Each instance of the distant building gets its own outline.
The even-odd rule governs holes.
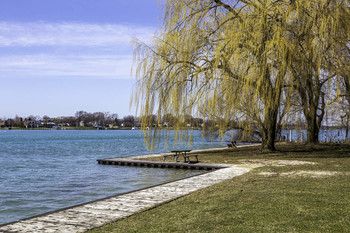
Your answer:
[[[130,122],[123,122],[121,125],[121,127],[133,127],[133,124]]]
[[[59,123],[58,126],[63,127],[69,127],[70,126],[69,123]]]
[[[46,125],[47,128],[53,128],[56,124],[53,122],[47,122]]]
[[[25,120],[24,122],[24,126],[27,128],[34,128],[43,127],[43,123],[42,125],[41,121],[29,120]]]

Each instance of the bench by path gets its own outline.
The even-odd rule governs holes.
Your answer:
[[[225,163],[224,168],[185,179],[156,186],[132,192],[103,199],[72,207],[15,222],[10,224],[0,225],[0,232],[34,232],[38,233],[43,232],[53,232],[66,233],[80,232],[99,227],[107,223],[119,220],[129,216],[141,210],[145,210],[151,208],[155,205],[173,200],[200,189],[205,188],[220,182],[243,174],[249,171],[249,169],[236,166],[229,166]]]

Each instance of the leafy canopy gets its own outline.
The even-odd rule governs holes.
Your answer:
[[[341,6],[347,5],[349,1],[323,0],[316,1],[296,0],[207,0],[203,1],[193,0],[167,0],[165,4],[163,26],[161,31],[155,36],[150,46],[138,41],[135,42],[135,60],[137,65],[136,74],[139,78],[137,89],[134,94],[134,101],[141,116],[143,130],[152,127],[151,117],[155,112],[158,117],[158,121],[166,114],[172,114],[175,118],[176,136],[181,130],[186,128],[186,116],[191,115],[203,117],[208,123],[204,125],[204,129],[218,130],[221,136],[230,128],[230,122],[237,120],[248,136],[252,131],[257,130],[262,137],[264,146],[270,149],[274,149],[274,140],[276,132],[276,126],[282,98],[285,102],[284,106],[288,106],[289,97],[294,85],[293,73],[290,69],[298,51],[292,37],[290,30],[297,30],[296,24],[307,8],[311,16],[306,23],[318,24],[318,31],[302,31],[302,33],[318,33],[329,34],[329,23],[337,22],[339,15],[319,14],[316,10],[316,4],[326,4],[337,9]],[[145,134],[151,145],[155,142],[156,130],[152,132],[145,130]],[[314,39],[311,43],[319,44]],[[322,39],[330,40],[330,38],[322,37]],[[332,34],[336,33],[336,26]]]

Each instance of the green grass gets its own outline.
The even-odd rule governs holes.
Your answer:
[[[89,232],[347,232],[350,227],[350,145],[325,144],[314,146],[294,145],[279,145],[276,153],[262,153],[256,148],[240,148],[218,153],[204,153],[199,156],[201,162],[220,163],[241,163],[243,159],[255,160],[253,159],[291,160],[310,161],[318,164],[312,165],[284,166],[268,166],[257,168],[246,174],[220,183],[147,211],[140,212],[130,217],[114,223],[108,224],[103,227],[95,229]],[[292,175],[283,175],[293,171],[306,171],[313,172],[322,171],[337,172],[330,176],[315,177]],[[269,172],[272,176],[262,176],[261,172]]]

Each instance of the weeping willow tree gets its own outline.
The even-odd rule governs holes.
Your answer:
[[[341,115],[341,119],[346,131],[345,137],[347,140],[349,136],[350,122],[350,74],[347,76],[342,76],[343,86],[342,85],[344,92],[341,97],[342,97],[340,103],[343,103],[340,105],[344,108],[342,110],[343,114]]]
[[[175,117],[176,133],[186,128],[186,115],[197,115],[202,117],[213,124],[206,124],[204,128],[212,131],[217,130],[221,136],[229,128],[231,119],[239,119],[241,127],[247,132],[258,131],[262,139],[262,149],[275,150],[275,138],[281,103],[281,98],[284,94],[284,105],[288,107],[288,100],[294,86],[293,74],[290,70],[293,60],[297,56],[295,50],[295,43],[291,42],[290,24],[294,24],[301,5],[308,1],[297,0],[293,1],[288,0],[233,0],[229,1],[213,0],[200,1],[194,0],[168,0],[165,4],[163,26],[159,34],[155,36],[151,45],[147,45],[141,42],[135,42],[135,60],[137,64],[136,74],[139,79],[137,89],[134,93],[134,100],[139,112],[146,138],[150,139],[149,143],[155,143],[157,123],[153,132],[146,130],[152,126],[148,116],[156,113],[159,120],[164,115],[170,113]]]
[[[337,60],[338,80],[340,92],[339,90],[338,95],[339,110],[341,121],[344,128],[345,126],[346,139],[348,140],[350,128],[350,39],[344,43],[342,47],[341,46],[337,52],[340,58]],[[350,27],[350,25],[346,26]]]
[[[349,24],[350,20],[349,15],[348,1],[342,0],[320,0],[316,1],[295,1],[296,13],[293,21],[290,25],[291,42],[294,46],[293,60],[291,68],[295,81],[294,81],[296,89],[299,95],[303,113],[307,123],[307,143],[318,143],[318,138],[319,132],[326,109],[326,97],[332,83],[331,79],[335,78],[344,67],[343,65],[339,66],[339,60],[342,54],[337,52],[339,48],[349,43]]]

